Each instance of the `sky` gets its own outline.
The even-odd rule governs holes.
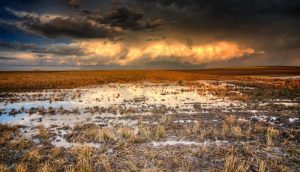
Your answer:
[[[228,67],[249,66],[300,66],[300,0],[294,0],[156,0],[60,0],[0,0],[0,70],[47,70],[130,69],[194,69]]]

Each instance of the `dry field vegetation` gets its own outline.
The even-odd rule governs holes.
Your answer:
[[[81,71],[49,72],[0,72],[0,172],[11,171],[22,172],[33,171],[44,172],[65,171],[69,172],[106,171],[142,171],[146,172],[167,171],[216,171],[233,172],[300,171],[300,67],[279,67],[265,68],[243,68],[194,71]]]
[[[188,71],[170,71],[172,70],[164,71],[146,71],[140,70],[134,71],[65,71],[45,72],[41,71],[25,72],[0,72],[0,92],[7,91],[33,91],[43,89],[70,88],[73,88],[114,82],[119,83],[149,81],[155,82],[168,81],[184,81],[207,80],[233,80],[254,82],[258,83],[261,82],[268,85],[268,78],[254,78],[250,76],[287,75],[300,75],[300,67],[260,67],[258,68],[244,68],[222,69],[212,69]],[[293,88],[299,86],[299,80],[292,82],[279,79],[272,79],[272,85],[279,87],[283,87],[287,86]]]

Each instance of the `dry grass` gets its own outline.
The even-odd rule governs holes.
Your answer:
[[[75,165],[68,168],[68,171],[76,171],[80,172],[93,171],[93,164],[92,159],[93,151],[95,151],[91,148],[87,146],[84,146],[80,147],[74,147],[70,149],[71,153],[75,155],[77,159]]]
[[[226,116],[222,124],[221,132],[216,132],[219,133],[220,138],[226,139],[229,136],[240,137],[244,136],[243,131],[240,125],[237,120],[237,117],[234,115],[230,115]]]
[[[15,138],[11,143],[10,146],[11,146],[16,149],[20,149],[20,150],[28,148],[32,146],[33,145],[33,141],[25,138],[23,137],[19,137]]]
[[[0,124],[0,146],[3,146],[8,143],[8,141],[12,139],[16,136],[17,136],[19,132],[18,131],[18,126],[13,126],[4,124]]]
[[[201,140],[205,140],[207,138],[208,132],[205,128],[201,128],[199,137],[200,137]]]
[[[106,172],[112,172],[113,171],[109,160],[107,156],[103,156],[102,155],[101,160],[102,165]]]
[[[259,167],[258,172],[265,172],[266,170],[266,162],[262,160],[261,160],[259,164]]]
[[[67,167],[66,168],[65,172],[76,172],[75,167],[72,165],[71,165]]]
[[[80,142],[101,142],[110,141],[114,141],[116,138],[113,132],[109,131],[111,130],[107,128],[102,128],[93,124],[83,125],[78,124],[74,126],[71,137],[70,138],[71,141]]]
[[[225,160],[224,169],[223,167],[223,172],[247,172],[253,160],[237,160],[239,159],[235,156],[231,154],[227,156]]]
[[[63,149],[61,148],[55,147],[50,150],[51,156],[55,158],[56,157],[58,157],[63,153]]]
[[[272,67],[256,68],[254,67],[250,68],[244,67],[246,68],[226,69],[214,69],[187,71],[160,71],[156,70],[146,71],[132,71],[134,70],[126,71],[68,71],[46,72],[0,72],[0,92],[7,91],[18,91],[44,89],[65,88],[73,88],[83,86],[94,85],[112,82],[138,82],[147,80],[148,81],[184,81],[205,80],[210,79],[223,80],[227,79],[257,82],[265,81],[265,85],[270,85],[278,87],[290,87],[292,88],[300,86],[300,80],[296,80],[291,82],[286,82],[283,80],[277,79],[277,80],[261,78],[257,79],[250,77],[238,77],[242,75],[270,75],[289,74],[291,75],[300,74],[300,67]],[[270,81],[274,81],[271,84]]]
[[[193,134],[197,134],[201,129],[201,125],[199,121],[195,121],[195,122],[192,128],[192,132]]]
[[[52,168],[54,167],[50,165],[50,162],[46,161],[48,162],[46,162],[39,167],[37,171],[38,172],[54,172],[57,171]]]
[[[222,128],[222,129],[220,133],[221,138],[225,139],[227,137],[229,130],[230,132],[230,127],[228,123],[227,125],[227,123],[223,121]]]
[[[225,121],[230,125],[232,125],[236,123],[237,121],[237,117],[234,115],[230,115],[225,117]]]
[[[164,138],[166,135],[165,127],[161,125],[160,125],[156,127],[155,134],[156,138]]]
[[[43,126],[42,124],[38,126],[39,133],[38,136],[42,139],[48,139],[50,136],[47,130],[44,125]]]
[[[160,172],[161,170],[159,168],[155,167],[151,168],[148,168],[144,169],[143,168],[141,172]]]
[[[121,133],[121,137],[128,139],[129,138],[133,136],[133,129],[128,127],[124,127],[120,129],[119,130],[120,135]]]
[[[236,136],[243,136],[242,130],[240,126],[236,125],[238,126],[233,126],[231,132],[232,130],[233,135]]]
[[[151,136],[151,132],[149,128],[147,127],[145,127],[141,125],[139,127],[139,134],[142,138],[147,139]]]
[[[42,157],[41,153],[40,155],[40,150],[38,148],[34,148],[36,149],[33,149],[26,154],[25,153],[24,160],[36,162],[39,162]]]
[[[267,139],[266,143],[268,147],[272,146],[273,144],[273,138],[276,138],[279,134],[279,130],[275,129],[271,127],[269,127],[267,128],[266,137],[266,141]]]
[[[0,172],[7,172],[8,171],[8,167],[6,165],[2,164],[0,164]]]
[[[161,115],[161,118],[159,120],[161,124],[166,124],[172,121],[172,116],[166,115]]]
[[[191,167],[192,167],[192,163],[191,160],[183,157],[179,157],[175,156],[170,159],[172,165],[177,168],[180,170],[178,171],[190,171]]]
[[[27,172],[28,171],[28,167],[27,164],[23,163],[21,163],[17,165],[15,171],[16,172]]]
[[[105,141],[106,140],[111,141],[115,140],[115,137],[113,133],[107,128],[103,128],[100,132],[101,137],[101,141]]]

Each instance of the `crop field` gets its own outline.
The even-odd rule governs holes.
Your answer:
[[[142,171],[146,172],[167,171],[217,171],[232,172],[255,171],[259,172],[272,171],[299,171],[300,167],[300,67],[260,67],[258,68],[239,68],[174,71],[63,71],[47,72],[43,71],[23,72],[0,72],[0,172],[9,171],[23,172],[28,171],[50,172],[55,171],[79,172],[98,171]]]

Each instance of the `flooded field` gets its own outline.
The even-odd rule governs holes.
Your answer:
[[[220,81],[205,80],[188,81],[110,83],[94,86],[88,86],[69,89],[47,89],[34,91],[1,93],[0,106],[0,145],[0,170],[9,170],[13,171],[19,168],[26,168],[30,171],[164,171],[240,171],[244,170],[255,171],[298,171],[300,167],[300,113],[300,93],[299,89],[264,88],[246,81],[239,81],[224,80]],[[280,78],[282,79],[297,80],[298,76]]]

